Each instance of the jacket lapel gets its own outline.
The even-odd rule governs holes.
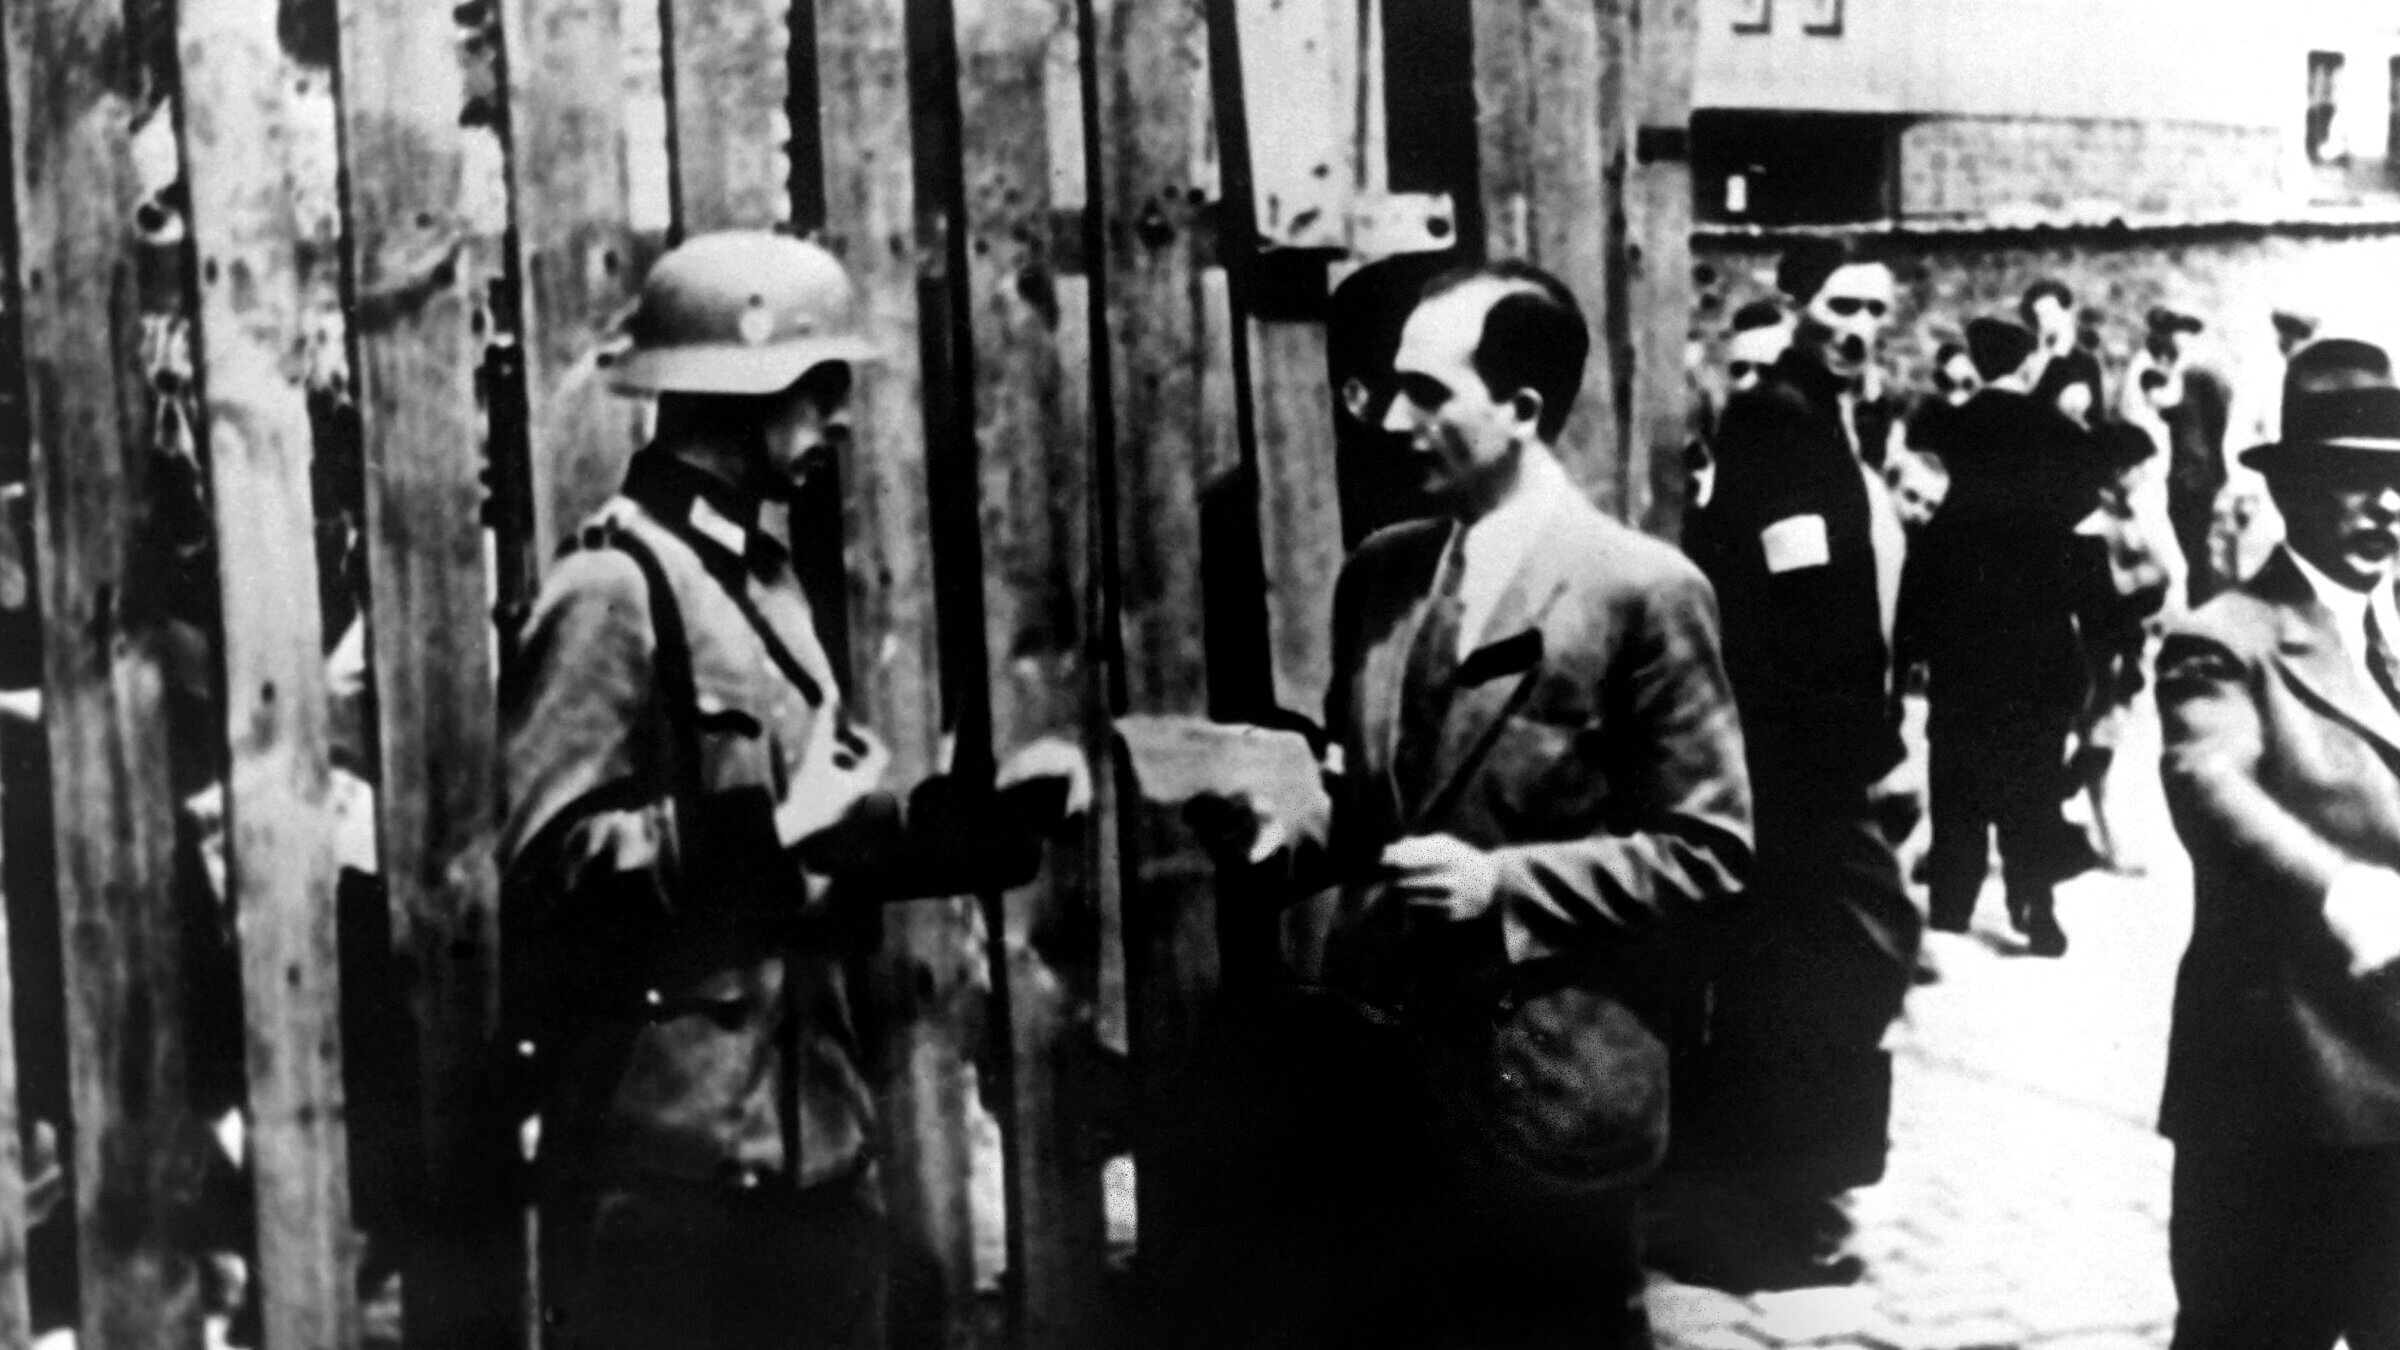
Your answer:
[[[1385,640],[1365,653],[1360,679],[1363,699],[1362,743],[1373,751],[1374,762],[1363,767],[1381,785],[1396,820],[1403,806],[1394,770],[1408,658],[1431,608],[1431,590],[1456,530],[1455,526],[1431,537],[1431,545],[1400,561],[1402,570],[1381,592],[1399,598],[1405,608],[1389,629]]]
[[[1450,705],[1423,799],[1402,804],[1411,816],[1431,804],[1455,798],[1456,781],[1478,769],[1490,730],[1499,718],[1513,714],[1521,691],[1540,675],[1539,659],[1528,666],[1495,673],[1457,691]],[[1473,672],[1483,654],[1538,630],[1545,616],[1567,588],[1569,555],[1553,522],[1529,543],[1477,638],[1477,646],[1461,661],[1461,672]]]
[[[2277,659],[2291,682],[2329,713],[2379,742],[2386,755],[2400,759],[2400,710],[2370,683],[2345,645],[2329,608],[2318,601],[2307,579],[2280,549],[2268,564],[2274,571],[2260,580],[2282,600]]]

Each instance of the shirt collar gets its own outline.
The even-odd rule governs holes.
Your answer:
[[[2287,545],[2283,550],[2308,582],[2316,598],[2335,616],[2340,634],[2345,644],[2356,644],[2355,653],[2364,653],[2366,617],[2372,605],[2386,622],[2393,617],[2390,584],[2363,592],[2337,582]]]
[[[692,543],[729,560],[740,561],[759,571],[768,571],[784,558],[784,546],[759,526],[759,500],[675,455],[670,448],[655,442],[633,457],[623,492]]]

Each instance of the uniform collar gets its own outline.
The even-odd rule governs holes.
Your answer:
[[[741,562],[760,572],[771,570],[786,557],[784,546],[759,526],[759,500],[679,457],[668,446],[655,442],[633,457],[623,493],[690,542],[723,560]]]

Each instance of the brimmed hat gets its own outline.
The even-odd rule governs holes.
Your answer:
[[[2243,452],[2243,464],[2268,474],[2327,462],[2338,457],[2387,459],[2400,470],[2400,386],[2394,386],[2391,359],[2381,347],[2358,339],[2326,337],[2295,351],[2285,374],[2279,439]]]

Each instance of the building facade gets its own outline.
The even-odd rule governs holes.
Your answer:
[[[1703,226],[1898,223],[1919,228],[2285,220],[2347,210],[2399,209],[2400,8],[2373,0],[2287,0],[2271,6],[2224,0],[1702,0],[1693,131],[1696,213]]]

